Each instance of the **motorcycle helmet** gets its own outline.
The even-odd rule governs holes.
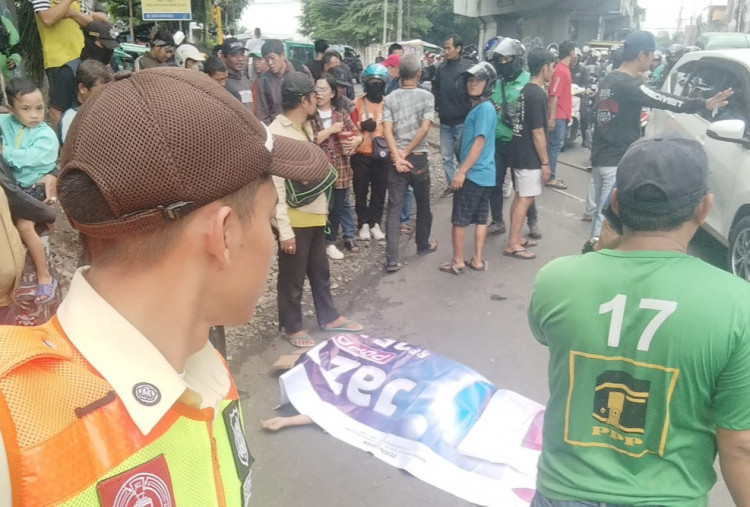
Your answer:
[[[503,79],[507,80],[514,79],[523,69],[523,60],[525,49],[520,40],[509,38],[505,38],[490,51],[491,61],[497,72]],[[500,63],[500,57],[513,57],[512,62]]]
[[[590,46],[586,45],[584,45],[582,49],[583,54],[587,54],[586,55],[591,52],[591,50]]]
[[[474,44],[468,44],[463,48],[462,53],[463,57],[476,62],[478,61],[479,54],[477,46]]]
[[[654,61],[656,61],[661,62],[663,57],[663,56],[661,52],[662,51],[656,50],[654,52]]]
[[[685,53],[685,48],[680,44],[673,44],[668,47],[666,54],[666,60],[669,65],[674,65]]]
[[[497,36],[492,38],[487,41],[484,47],[483,56],[485,61],[492,62],[493,51],[496,46],[505,38],[501,36]]]
[[[198,62],[204,62],[205,58],[196,47],[190,44],[181,44],[175,51],[175,61],[178,67],[186,68],[188,59]]]
[[[374,79],[378,79],[382,81],[387,84],[390,80],[390,76],[388,71],[385,66],[379,63],[374,63],[367,66],[362,73],[361,79],[365,83],[369,81]]]
[[[461,74],[466,81],[471,77],[486,81],[486,84],[482,96],[482,98],[490,97],[494,91],[497,81],[497,74],[493,66],[487,62],[479,62]]]

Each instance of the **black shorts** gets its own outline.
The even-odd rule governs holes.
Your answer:
[[[77,94],[76,85],[76,78],[71,68],[64,64],[63,66],[54,68],[47,68],[45,71],[49,84],[49,106],[60,111],[64,111],[70,108]]]
[[[471,224],[482,225],[486,225],[488,220],[489,212],[489,199],[491,191],[493,187],[486,187],[480,186],[470,180],[466,179],[461,189],[453,193],[452,222],[454,226],[465,227]]]

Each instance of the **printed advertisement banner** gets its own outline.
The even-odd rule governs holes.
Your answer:
[[[176,21],[181,20],[191,20],[191,0],[142,0],[142,6],[143,20],[147,21],[170,20]]]
[[[333,436],[460,498],[482,506],[527,507],[534,493],[537,462],[540,454],[544,406],[513,392],[498,389],[474,370],[429,350],[394,340],[373,338],[365,335],[341,334],[321,343],[302,356],[295,366],[280,377],[283,398]]]

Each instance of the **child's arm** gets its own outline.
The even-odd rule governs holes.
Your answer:
[[[39,138],[35,140],[29,145],[22,148],[18,148],[8,145],[3,145],[2,152],[2,156],[8,164],[20,171],[30,170],[44,166],[53,166],[57,160],[59,149],[59,143],[53,131],[50,128],[50,134]]]

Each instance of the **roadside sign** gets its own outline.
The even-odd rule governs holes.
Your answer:
[[[191,12],[191,0],[142,0],[142,6],[143,20],[148,21],[153,21],[166,20],[175,21],[184,20],[188,21],[192,19]]]

